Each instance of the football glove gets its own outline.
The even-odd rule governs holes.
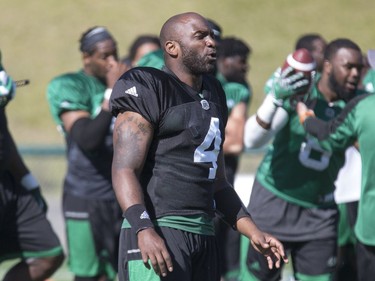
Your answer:
[[[272,89],[274,96],[277,101],[281,102],[300,92],[305,91],[308,89],[310,82],[308,78],[307,79],[303,72],[299,72],[293,73],[294,69],[290,66],[282,70],[280,74],[276,76],[273,82]]]
[[[2,65],[1,54],[1,50],[0,52],[0,107],[5,107],[10,100],[14,97],[15,93],[15,84],[12,78],[7,74]]]

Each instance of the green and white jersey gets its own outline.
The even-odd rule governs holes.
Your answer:
[[[104,97],[103,94],[106,88],[106,85],[96,78],[85,74],[82,69],[77,72],[64,74],[55,78],[49,83],[47,91],[47,98],[54,121],[62,128],[62,121],[60,118],[61,113],[68,111],[83,110],[91,113],[91,117],[95,117],[100,111],[102,102]]]
[[[68,73],[54,78],[49,84],[47,90],[47,97],[51,113],[56,123],[64,132],[67,149],[68,170],[64,180],[64,191],[79,197],[90,198],[115,199],[111,181],[111,166],[113,153],[112,124],[108,124],[108,131],[102,144],[94,152],[83,151],[70,135],[65,132],[60,115],[64,112],[82,110],[90,113],[93,118],[97,116],[101,110],[101,106],[104,96],[106,85],[96,78],[85,74],[82,70],[74,73]]]
[[[358,140],[362,163],[362,173],[361,196],[359,203],[358,214],[355,227],[356,236],[363,244],[375,246],[375,215],[374,217],[375,209],[375,152],[374,148],[375,140],[375,128],[374,124],[375,116],[375,95],[372,94],[368,95],[363,95],[352,100],[348,104],[339,116],[331,122],[322,122],[315,118],[307,118],[304,125],[307,131],[319,138],[321,146],[330,151],[343,151],[356,140]]]
[[[344,165],[345,155],[341,152],[334,152],[326,151],[318,144],[316,140],[307,134],[301,124],[293,106],[289,101],[285,101],[283,107],[287,111],[289,118],[288,122],[276,135],[263,160],[258,169],[256,177],[262,185],[277,196],[287,201],[307,208],[314,207],[322,207],[334,205],[334,182],[337,176],[339,169]],[[314,112],[317,117],[324,120],[330,120],[339,114],[346,103],[340,101],[333,103],[328,103],[319,91],[314,83],[309,95],[308,105]]]
[[[220,73],[216,75],[216,77],[220,82],[224,90],[226,97],[228,110],[229,114],[234,107],[241,102],[244,102],[247,106],[250,103],[252,95],[251,86],[247,87],[244,85],[240,83],[234,82],[228,82]]]
[[[375,69],[369,69],[366,74],[362,82],[363,85],[365,90],[370,93],[375,93]]]
[[[158,69],[162,69],[164,65],[165,65],[164,60],[163,50],[161,49],[154,51],[147,54],[140,58],[136,65],[139,67],[153,67]]]
[[[225,78],[221,73],[217,73],[216,77],[219,81],[224,90],[226,98],[226,102],[228,110],[228,115],[230,115],[234,107],[241,103],[245,103],[247,108],[249,105],[251,100],[252,94],[250,85],[246,85],[236,82],[228,82]],[[237,171],[239,162],[239,155],[231,154],[224,154],[226,175],[229,182],[233,185],[235,179],[235,175]]]

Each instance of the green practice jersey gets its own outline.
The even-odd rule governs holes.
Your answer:
[[[375,69],[369,69],[366,74],[362,82],[363,85],[365,90],[370,93],[375,93]]]
[[[100,112],[101,106],[104,96],[104,92],[107,86],[93,76],[86,75],[82,70],[75,73],[69,73],[56,77],[49,83],[47,91],[47,97],[53,119],[58,125],[62,127],[62,121],[59,116],[65,111],[82,110],[92,113],[91,114],[93,118]]]
[[[274,139],[257,171],[257,180],[265,187],[279,197],[289,202],[305,207],[322,207],[334,205],[334,182],[340,169],[343,165],[345,160],[345,155],[341,152],[333,152],[324,150],[313,137],[309,136],[304,130],[295,111],[294,107],[289,101],[285,101],[283,107],[287,111],[289,119],[286,125],[276,134]],[[308,96],[308,105],[320,119],[329,120],[337,116],[345,105],[344,101],[338,101],[334,103],[328,103],[319,91],[315,82]]]
[[[114,197],[111,180],[111,167],[113,151],[112,128],[112,124],[109,124],[107,133],[102,145],[93,152],[83,151],[73,138],[68,134],[64,134],[66,139],[68,168],[64,182],[64,191],[82,197],[88,198],[113,199]],[[104,96],[106,85],[96,78],[85,74],[82,70],[74,73],[69,73],[56,77],[49,83],[47,91],[47,97],[51,113],[57,125],[61,128],[64,133],[63,123],[60,117],[63,112],[70,111],[77,111],[82,110],[90,113],[91,117],[95,118],[101,110],[101,106]]]
[[[252,95],[251,88],[244,85],[240,83],[234,82],[228,82],[221,74],[217,74],[216,78],[219,80],[224,90],[226,97],[228,110],[229,114],[234,107],[241,102],[243,102],[248,106],[251,100]]]
[[[375,152],[374,148],[375,138],[375,128],[374,124],[375,116],[375,95],[363,95],[350,101],[338,118],[331,122],[322,122],[315,118],[307,118],[304,125],[307,131],[316,136],[320,139],[320,144],[326,149],[330,151],[341,151],[341,153],[358,139],[362,162],[362,174],[361,195],[359,203],[358,214],[355,227],[356,236],[363,244],[375,246],[375,185]]]
[[[162,69],[165,64],[164,61],[163,53],[162,49],[160,49],[149,53],[145,55],[137,62],[137,66],[140,67],[153,67],[158,69]]]

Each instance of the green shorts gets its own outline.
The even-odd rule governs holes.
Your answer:
[[[75,275],[83,277],[92,277],[100,275],[105,275],[112,280],[115,278],[117,272],[118,254],[118,239],[122,221],[121,210],[116,200],[96,200],[77,197],[68,194],[64,194],[63,203],[63,209],[66,226],[66,233],[69,252],[68,259],[68,264],[70,269]]]

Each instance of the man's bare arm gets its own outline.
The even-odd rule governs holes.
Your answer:
[[[142,170],[153,135],[153,129],[150,123],[137,113],[131,112],[126,112],[118,115],[115,123],[113,136],[114,146],[114,154],[112,168],[112,177],[114,189],[121,208],[125,211],[130,206],[136,204],[144,204],[142,190],[138,180],[138,177]]]
[[[112,180],[117,199],[127,219],[137,234],[138,246],[141,252],[143,261],[146,267],[148,266],[148,261],[150,261],[155,272],[160,275],[166,276],[168,271],[173,271],[172,261],[164,241],[155,231],[150,221],[141,220],[139,212],[147,211],[145,206],[143,191],[139,181],[139,176],[143,168],[153,136],[153,129],[150,123],[137,113],[131,112],[126,112],[118,115],[115,124],[113,137],[114,141],[114,155],[112,167]]]

